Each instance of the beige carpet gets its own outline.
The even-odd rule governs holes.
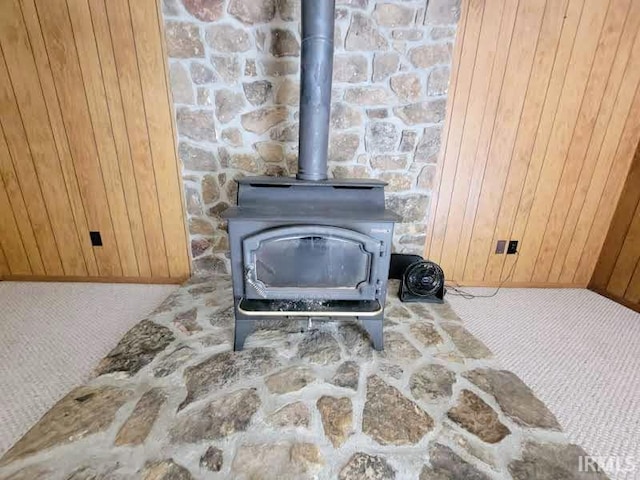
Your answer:
[[[622,472],[609,472],[612,478],[628,480],[640,478],[640,315],[588,290],[568,289],[503,289],[493,298],[466,299],[456,296],[447,296],[454,309],[463,319],[468,329],[491,349],[505,368],[520,376],[555,414],[572,442],[579,444],[593,456],[617,457],[623,468],[626,462],[635,465],[635,471]],[[478,295],[494,293],[494,289],[467,288],[466,290]]]
[[[0,454],[4,452],[36,422],[56,401],[73,387],[87,380],[92,368],[117,342],[127,330],[163,301],[177,286],[167,285],[0,282]]]

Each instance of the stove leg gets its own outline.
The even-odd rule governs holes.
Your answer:
[[[383,351],[383,319],[382,317],[378,319],[369,319],[363,320],[363,324],[364,328],[370,336],[374,349],[379,351]]]
[[[235,324],[234,335],[234,351],[239,351],[243,349],[246,338],[252,333],[254,328],[254,324],[253,320],[236,320]]]

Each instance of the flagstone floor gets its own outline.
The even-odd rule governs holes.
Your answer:
[[[233,315],[230,277],[191,279],[154,312],[128,332],[110,354],[97,366],[95,379],[65,395],[0,461],[0,478],[15,480],[54,479],[66,480],[315,479],[366,480],[385,479],[452,480],[516,479],[604,479],[605,475],[579,473],[579,466],[589,464],[581,447],[568,444],[554,416],[515,375],[500,368],[488,349],[468,332],[448,304],[401,304],[395,295],[398,285],[390,284],[385,327],[385,352],[372,351],[366,334],[356,322],[267,321],[248,339],[243,352],[232,352]]]

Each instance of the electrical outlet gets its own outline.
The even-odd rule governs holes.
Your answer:
[[[511,240],[508,245],[507,252],[508,255],[517,253],[518,245],[518,241],[516,240]]]
[[[495,254],[504,254],[506,246],[506,240],[498,240],[496,245]]]
[[[90,231],[90,237],[92,246],[101,246],[103,245],[100,232],[98,231]]]

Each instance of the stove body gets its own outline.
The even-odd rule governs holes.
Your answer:
[[[235,316],[234,349],[242,349],[245,339],[253,329],[256,321],[279,317],[302,317],[355,318],[361,320],[376,349],[382,349],[382,328],[394,222],[398,217],[384,207],[384,182],[372,180],[338,180],[317,182],[275,177],[248,177],[239,180],[238,205],[226,211],[230,240]]]

